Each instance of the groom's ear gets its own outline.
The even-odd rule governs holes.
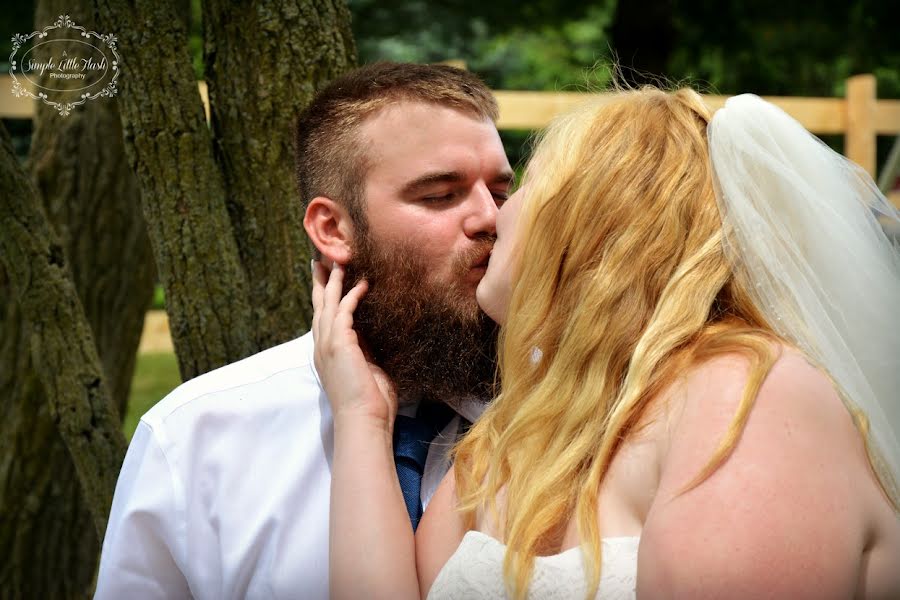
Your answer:
[[[319,196],[310,201],[306,210],[303,223],[305,229],[311,240],[323,257],[342,265],[348,264],[351,256],[354,233],[353,224],[348,212],[341,204],[327,197]]]

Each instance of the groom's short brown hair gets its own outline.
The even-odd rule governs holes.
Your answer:
[[[386,106],[401,101],[422,102],[455,109],[481,119],[498,120],[498,107],[492,93],[478,77],[467,71],[445,65],[428,65],[405,63],[380,62],[361,67],[335,79],[319,92],[297,119],[294,134],[297,183],[304,208],[314,197],[325,196],[345,206],[356,227],[365,230],[366,224],[363,194],[364,182],[368,167],[366,149],[359,139],[358,131],[361,124]]]

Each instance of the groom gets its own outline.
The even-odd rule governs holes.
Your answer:
[[[356,329],[375,360],[394,381],[402,405],[395,427],[396,464],[413,527],[448,466],[447,452],[461,425],[477,417],[493,376],[495,331],[475,303],[475,288],[483,274],[493,242],[497,207],[507,196],[513,176],[496,130],[497,106],[488,89],[473,75],[450,67],[383,63],[361,68],[330,83],[303,112],[295,130],[299,189],[306,208],[304,226],[321,260],[346,265],[349,285],[359,276],[368,279],[371,289],[355,314]],[[103,546],[96,598],[328,598],[328,527],[333,430],[330,410],[313,365],[311,333],[184,383],[144,415],[134,435],[119,478]]]

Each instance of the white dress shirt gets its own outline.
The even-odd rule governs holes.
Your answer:
[[[244,598],[328,598],[328,543],[333,425],[330,407],[313,365],[313,340],[310,333],[299,338],[185,382],[144,415],[131,442],[118,481],[103,545],[95,599],[189,598],[222,600]],[[457,415],[430,446],[421,489],[425,506],[449,466],[448,451],[456,437],[460,421]],[[478,402],[452,403],[455,409],[473,421],[481,411]]]

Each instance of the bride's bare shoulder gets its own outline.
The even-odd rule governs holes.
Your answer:
[[[781,597],[851,597],[857,589],[858,567],[871,527],[871,509],[879,500],[879,491],[868,468],[862,438],[829,377],[797,351],[783,346],[773,346],[775,360],[769,370],[755,374],[752,360],[738,353],[717,356],[688,370],[668,400],[667,443],[660,470],[660,484],[643,529],[641,568],[651,564],[638,579],[645,592],[673,589],[689,592],[693,582],[715,578],[711,586],[727,597],[740,597],[762,589]],[[695,487],[689,488],[716,456],[721,458],[716,468]],[[762,380],[750,402],[743,401],[747,390],[753,391],[755,378]],[[693,556],[696,560],[671,562],[685,556]],[[746,411],[742,424],[734,418]]]
[[[683,477],[692,469],[703,467],[726,440],[733,443],[730,459],[734,467],[761,462],[777,461],[783,464],[792,457],[800,461],[821,461],[827,453],[826,448],[838,449],[844,458],[839,463],[851,468],[865,463],[865,451],[862,437],[830,377],[796,349],[782,345],[772,345],[773,361],[768,369],[741,353],[721,354],[696,365],[685,373],[675,391],[668,399],[666,428],[667,450],[662,468]]]
[[[817,422],[822,419],[835,419],[842,424],[850,424],[850,416],[830,378],[825,372],[811,363],[800,351],[787,346],[772,344],[771,349],[773,362],[767,370],[763,364],[757,365],[747,354],[736,352],[719,354],[693,366],[685,372],[669,394],[667,401],[670,425],[676,428],[682,425],[691,425],[697,418],[706,429],[718,429],[731,422],[747,394],[753,397],[753,410],[784,412],[784,417],[789,413],[796,417],[807,416]]]

